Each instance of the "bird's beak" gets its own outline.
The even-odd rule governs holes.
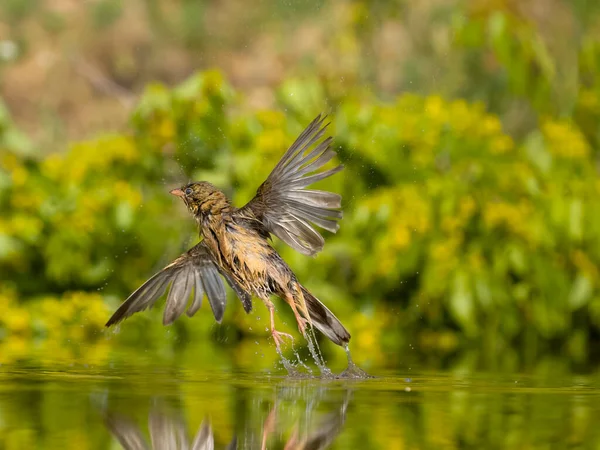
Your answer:
[[[174,189],[170,191],[170,195],[171,194],[178,197],[184,197],[185,194],[184,193],[181,189]]]

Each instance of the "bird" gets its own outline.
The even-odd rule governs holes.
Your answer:
[[[247,314],[251,312],[253,295],[263,301],[270,314],[270,332],[278,351],[285,338],[293,339],[291,335],[275,330],[275,307],[270,298],[272,294],[284,300],[292,309],[300,332],[306,338],[307,327],[314,327],[336,344],[347,348],[351,336],[339,319],[318,299],[300,283],[292,270],[272,245],[273,235],[300,253],[312,256],[323,250],[325,240],[315,226],[334,233],[339,229],[338,221],[342,219],[341,198],[339,194],[320,190],[306,189],[309,185],[338,173],[345,167],[341,164],[324,171],[319,170],[337,155],[332,146],[333,138],[324,136],[329,123],[325,123],[327,116],[319,114],[292,143],[250,201],[241,208],[235,207],[221,190],[206,181],[193,182],[170,191],[172,195],[181,198],[198,225],[201,241],[146,281],[125,300],[106,323],[107,327],[116,325],[133,314],[151,308],[170,286],[163,315],[163,325],[169,325],[184,313],[190,318],[200,309],[205,292],[216,322],[221,323],[226,305],[226,293],[223,279],[233,289]]]

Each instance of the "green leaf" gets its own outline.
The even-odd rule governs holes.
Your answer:
[[[545,146],[544,139],[541,133],[536,130],[527,137],[525,141],[525,147],[526,153],[531,163],[544,173],[548,173],[552,165],[552,158]]]
[[[472,335],[476,334],[474,307],[473,295],[469,285],[468,274],[462,271],[458,271],[455,276],[452,288],[452,293],[450,299],[450,311],[452,315],[467,335]]]
[[[573,284],[568,298],[569,306],[571,310],[575,310],[580,308],[587,304],[591,297],[593,289],[592,284],[589,278],[585,275],[580,273]]]
[[[489,27],[490,35],[493,40],[498,41],[505,39],[506,19],[505,15],[501,12],[494,12],[491,16],[489,20]]]
[[[569,229],[568,227],[570,237],[575,240],[580,241],[583,236],[583,205],[581,199],[573,199],[569,205]]]
[[[527,264],[526,255],[522,247],[516,244],[514,244],[509,247],[508,254],[512,269],[518,274],[524,274],[527,269]]]
[[[115,211],[115,216],[116,226],[122,230],[126,230],[130,229],[133,223],[134,216],[133,211],[130,205],[126,201],[122,201],[117,204]]]

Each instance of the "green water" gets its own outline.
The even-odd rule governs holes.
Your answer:
[[[180,357],[177,352],[166,355],[146,351],[112,352],[99,364],[88,364],[85,349],[68,363],[47,353],[29,358],[23,357],[0,366],[0,449],[119,449],[120,442],[128,442],[134,448],[176,448],[190,448],[176,445],[179,441],[191,444],[204,421],[204,432],[214,440],[215,448],[226,448],[235,440],[238,449],[260,449],[265,438],[269,449],[300,448],[365,449],[417,449],[494,448],[527,449],[600,448],[600,382],[594,370],[580,376],[565,370],[565,366],[550,360],[525,373],[503,374],[466,369],[462,364],[436,370],[408,366],[394,370],[372,367],[368,370],[378,378],[363,380],[290,379],[279,367],[235,368],[236,356],[224,350],[220,358],[206,353]],[[292,446],[303,441],[307,446]]]

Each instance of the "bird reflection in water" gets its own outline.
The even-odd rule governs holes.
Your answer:
[[[334,402],[328,402],[329,408],[324,414],[317,410],[328,389],[317,389],[304,398],[307,393],[304,388],[285,388],[276,394],[265,418],[261,419],[260,427],[254,427],[251,422],[256,413],[261,414],[263,402],[251,402],[260,411],[252,411],[246,416],[249,420],[241,426],[242,433],[238,437],[234,437],[224,448],[229,450],[238,449],[278,449],[291,450],[326,449],[330,447],[342,430],[346,419],[346,414],[351,397],[350,391],[343,392],[343,397]],[[212,425],[208,418],[204,419],[194,437],[190,439],[185,422],[181,414],[174,411],[163,403],[158,402],[152,409],[148,417],[148,439],[138,424],[132,419],[117,412],[109,412],[105,414],[105,424],[124,449],[133,450],[159,449],[164,450],[206,450],[215,448],[215,438]],[[296,403],[304,403],[305,407],[299,409]]]
[[[125,450],[135,450],[157,449],[165,450],[205,450],[214,449],[214,437],[211,425],[208,420],[203,421],[198,431],[190,444],[186,427],[182,418],[178,416],[172,416],[160,408],[156,408],[149,414],[148,427],[150,438],[150,445],[136,424],[132,420],[117,414],[109,414],[106,418],[106,425]],[[230,450],[237,449],[237,441],[235,437],[226,448]]]

